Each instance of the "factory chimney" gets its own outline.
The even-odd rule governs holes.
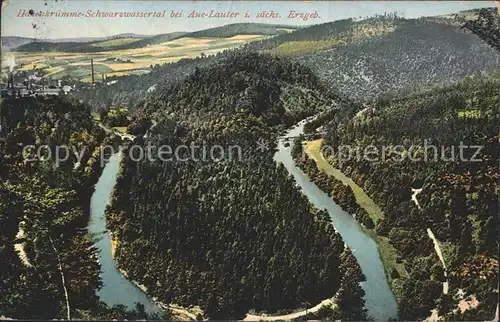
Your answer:
[[[89,60],[91,61],[91,83],[94,84],[94,70],[93,59]]]
[[[10,70],[8,73],[7,89],[14,89],[14,81],[13,74]]]

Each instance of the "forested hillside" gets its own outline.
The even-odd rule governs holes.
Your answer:
[[[409,92],[418,88],[424,88],[437,84],[455,82],[475,73],[497,73],[500,68],[500,55],[477,36],[461,28],[458,20],[435,18],[405,19],[392,15],[384,15],[360,21],[348,19],[313,26],[267,40],[251,43],[246,46],[247,50],[264,50],[280,56],[290,56],[309,67],[326,83],[337,88],[343,93],[359,101],[368,101],[381,96],[394,95],[399,92]]]
[[[1,37],[1,49],[5,51],[7,51],[15,48],[28,43],[35,41],[35,39],[33,38],[19,37],[12,36],[9,36],[5,37]]]
[[[181,157],[167,162],[125,159],[111,207],[108,211],[108,223],[118,240],[117,263],[134,279],[145,285],[150,293],[162,301],[186,305],[199,305],[209,318],[240,318],[251,309],[272,312],[304,306],[334,296],[342,282],[341,257],[344,247],[341,237],[336,233],[326,213],[314,209],[295,186],[283,166],[277,166],[272,158],[278,127],[334,106],[337,98],[328,93],[309,70],[295,63],[262,55],[238,55],[216,66],[198,69],[182,83],[157,92],[157,98],[144,105],[143,112],[159,123],[147,137],[136,140],[137,144],[157,146],[166,144],[174,148],[180,144],[211,147],[216,144],[227,150],[232,146],[241,147],[241,158],[234,155],[232,161],[227,155],[218,155],[219,159],[200,160],[201,154],[182,153]],[[363,299],[357,294],[357,302],[346,299],[352,306],[344,305],[345,310],[362,314]],[[268,140],[270,150],[255,150],[258,139]],[[362,277],[355,274],[350,277],[351,282]],[[352,260],[344,265],[358,267]]]
[[[498,145],[498,116],[500,105],[500,82],[495,79],[477,77],[464,80],[456,85],[415,93],[367,106],[361,111],[345,111],[329,122],[325,144],[333,148],[329,161],[350,177],[369,194],[382,209],[386,216],[376,223],[375,231],[382,236],[386,236],[397,251],[398,261],[403,263],[410,277],[394,276],[401,318],[407,320],[425,319],[431,315],[431,310],[437,308],[444,319],[489,320],[493,318],[498,301],[498,190],[496,185],[500,176],[497,167]],[[364,152],[368,145],[379,150],[378,159],[373,160],[373,155],[338,159],[338,146],[352,146]],[[445,269],[435,255],[427,229],[432,231],[439,243],[444,257]],[[468,297],[476,298],[479,305],[461,313],[456,304]],[[449,291],[444,295],[441,283],[449,282]],[[462,146],[481,146],[479,153],[475,155],[477,148],[459,148]]]
[[[373,39],[365,43],[348,45],[317,54],[304,57],[299,60],[309,66],[323,66],[315,69],[320,77],[332,84],[342,84],[340,89],[345,93],[350,93],[351,97],[362,101],[379,96],[380,93],[407,91],[417,88],[424,88],[437,83],[447,82],[451,83],[477,72],[491,72],[500,69],[500,55],[474,36],[463,32],[456,27],[421,21],[410,21],[379,39]]]
[[[22,319],[65,319],[69,317],[82,319],[145,318],[144,314],[126,311],[124,307],[117,307],[111,310],[100,301],[95,292],[100,288],[99,265],[93,242],[84,227],[88,219],[91,188],[97,178],[99,167],[98,158],[95,154],[106,134],[94,124],[88,107],[58,98],[41,99],[22,99],[5,99],[0,104],[0,209],[0,260],[1,264],[0,277],[0,316]],[[79,149],[85,147],[80,164],[76,164],[76,157],[72,154],[67,161],[60,162],[58,167],[53,157],[56,146],[69,145]],[[34,157],[35,151],[22,149],[29,145],[47,145],[49,149],[40,149],[41,156],[49,159],[45,161],[23,161]]]
[[[276,36],[260,41],[251,42],[240,49],[194,59],[183,59],[178,62],[154,67],[148,75],[109,78],[119,82],[106,86],[97,85],[96,89],[82,89],[74,93],[77,97],[91,104],[94,109],[107,108],[111,106],[127,106],[131,109],[137,103],[154,92],[155,85],[168,85],[178,82],[194,71],[196,66],[201,67],[213,61],[223,60],[238,51],[251,52],[255,51],[288,57],[305,65],[315,72],[324,83],[337,90],[341,94],[359,102],[369,102],[379,99],[385,99],[419,89],[428,88],[445,83],[454,83],[472,74],[500,74],[500,54],[488,45],[481,37],[494,46],[497,35],[490,32],[487,37],[485,32],[497,17],[491,10],[484,9],[479,20],[469,21],[462,18],[448,19],[436,17],[413,19],[405,19],[392,14],[374,17],[359,21],[347,19],[297,29],[292,32],[280,32],[279,26],[252,24],[234,24],[184,35],[196,37],[216,35],[231,35],[235,33],[251,33],[255,27],[261,33],[271,29],[277,32]],[[473,27],[478,32],[470,32]]]
[[[280,51],[275,49],[287,43],[294,43],[299,45],[301,41],[316,41],[320,43],[327,41],[336,41],[342,44],[364,40],[379,35],[391,32],[397,26],[403,23],[405,20],[395,15],[390,15],[386,16],[377,16],[356,22],[353,18],[339,20],[310,26],[305,28],[301,28],[292,33],[283,34],[272,38],[248,44],[245,46],[247,50],[273,50],[279,55]],[[302,52],[310,53],[314,52],[314,48],[306,48],[302,48]]]
[[[485,41],[496,50],[500,50],[500,16],[498,13],[498,11],[485,9],[481,9],[477,14],[477,19],[465,21],[462,25],[463,28],[471,31]]]
[[[186,33],[182,32],[171,32],[173,33],[168,33],[151,36],[146,36],[138,38],[136,37],[125,36],[114,38],[83,42],[79,41],[65,41],[61,42],[47,41],[36,41],[36,38],[31,42],[22,45],[12,49],[21,52],[54,52],[59,51],[64,52],[87,53],[115,50],[123,50],[137,48],[141,48],[159,43],[168,41],[180,37]]]

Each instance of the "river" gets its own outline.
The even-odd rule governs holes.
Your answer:
[[[275,161],[283,163],[287,170],[294,178],[301,190],[316,207],[320,209],[326,209],[330,215],[335,228],[342,237],[346,245],[350,247],[360,266],[363,273],[366,277],[366,281],[361,284],[365,292],[365,304],[369,315],[379,321],[397,317],[397,303],[387,281],[384,268],[375,241],[366,235],[360,224],[349,214],[344,211],[325,193],[309,180],[308,176],[303,173],[296,165],[291,155],[291,144],[288,148],[284,144],[284,138],[290,138],[298,136],[303,133],[304,121],[287,131],[283,137],[279,140],[278,149],[274,157]]]
[[[331,217],[336,230],[340,233],[344,241],[352,250],[366,278],[362,285],[365,292],[365,301],[368,314],[376,320],[386,320],[397,315],[397,303],[388,285],[383,265],[380,258],[376,244],[370,237],[366,235],[359,223],[350,215],[341,209],[327,194],[322,191],[295,165],[290,152],[290,147],[285,147],[283,138],[281,138],[274,158],[277,162],[281,162],[295,179],[302,191],[317,208],[327,210]],[[111,157],[95,187],[95,191],[91,199],[91,216],[88,227],[91,234],[97,237],[95,246],[99,251],[99,259],[101,266],[101,275],[103,286],[98,294],[103,301],[110,306],[117,304],[122,304],[134,309],[135,301],[144,304],[147,313],[159,312],[159,308],[147,297],[145,293],[120,274],[111,255],[111,243],[105,220],[104,213],[117,178],[121,156],[118,152]],[[294,137],[303,133],[304,121],[289,130],[283,137]]]
[[[130,309],[135,308],[135,302],[143,304],[147,313],[156,313],[161,312],[151,299],[149,299],[143,291],[123,276],[117,269],[111,254],[111,242],[108,230],[106,229],[105,210],[116,182],[119,170],[121,157],[121,152],[111,156],[102,173],[96,185],[91,199],[90,210],[90,218],[88,226],[89,232],[96,240],[94,246],[99,250],[99,260],[101,267],[101,277],[103,285],[98,294],[101,300],[111,307],[116,304],[121,304],[126,306]]]

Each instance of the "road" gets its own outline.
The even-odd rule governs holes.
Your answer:
[[[127,139],[128,140],[132,141],[136,138],[135,137],[134,135],[121,133],[117,131],[115,131],[106,127],[101,123],[98,123],[99,127],[101,128],[108,134],[112,133],[118,136],[123,140]]]
[[[434,244],[434,248],[443,266],[444,273],[446,280],[443,284],[443,294],[448,294],[449,282],[448,284],[447,275],[447,271],[443,255],[438,241],[430,228],[427,228],[427,231],[428,235],[432,240]]]
[[[328,305],[335,306],[334,302],[330,299],[326,299],[317,305],[309,309],[285,315],[275,316],[256,315],[248,314],[242,321],[271,321],[286,320],[290,320],[298,318],[306,315],[310,313],[315,313],[323,307]]]

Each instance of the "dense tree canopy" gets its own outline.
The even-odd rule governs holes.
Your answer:
[[[283,166],[276,166],[272,158],[278,126],[291,124],[318,111],[330,108],[335,102],[335,96],[328,93],[308,70],[295,63],[254,54],[237,56],[214,67],[198,69],[183,82],[159,92],[156,99],[143,105],[144,114],[152,116],[158,124],[148,137],[135,140],[137,144],[202,145],[239,146],[242,150],[242,159],[223,160],[154,162],[125,160],[112,205],[108,213],[110,227],[118,236],[117,258],[119,265],[161,300],[185,305],[199,304],[209,318],[241,317],[250,309],[270,311],[295,308],[307,303],[316,303],[335,294],[341,285],[340,258],[345,246],[325,213],[313,209],[307,200],[296,188]],[[258,139],[266,139],[270,145],[269,151],[257,151],[255,143]]]
[[[124,307],[108,308],[98,299],[96,292],[100,286],[99,267],[96,250],[85,228],[92,189],[98,174],[99,164],[95,154],[106,135],[93,122],[90,116],[90,110],[81,104],[57,98],[5,99],[0,104],[0,120],[1,128],[0,151],[0,255],[1,262],[0,279],[0,316],[25,319],[77,318],[145,318],[144,314],[128,311]],[[43,161],[24,161],[33,157],[36,151],[22,149],[28,145],[47,146],[42,152],[44,158],[53,155],[58,147],[65,145],[81,149],[85,148],[79,167],[75,167],[77,157],[73,155],[58,164],[53,157]],[[22,261],[22,252],[14,245],[22,245],[27,259]],[[61,273],[66,278],[63,284]]]
[[[384,161],[380,158],[375,161],[362,158],[355,158],[335,163],[343,172],[355,180],[383,209],[386,217],[377,223],[376,230],[380,235],[387,236],[398,252],[398,257],[404,260],[406,270],[410,273],[410,277],[399,281],[402,285],[402,293],[396,294],[399,298],[401,318],[418,319],[430,316],[430,310],[436,307],[436,300],[441,297],[439,278],[433,266],[437,262],[428,260],[433,251],[429,244],[426,229],[430,228],[442,245],[450,284],[450,291],[454,294],[460,289],[475,295],[480,302],[476,318],[490,320],[496,309],[498,274],[498,240],[497,236],[498,194],[496,187],[499,177],[496,163],[498,152],[498,113],[500,105],[500,84],[498,80],[486,78],[474,78],[465,80],[457,85],[419,92],[366,107],[359,113],[343,113],[330,123],[325,143],[332,147],[347,146],[359,146],[362,152],[369,145],[377,147],[380,152],[384,146],[389,148]],[[423,191],[417,195],[418,206],[411,198],[413,189],[419,189]],[[392,148],[399,145],[407,152],[401,153]],[[336,158],[338,151],[333,151],[332,162]],[[481,146],[478,154],[474,155],[478,149],[471,146]],[[469,148],[460,149],[461,145]]]

